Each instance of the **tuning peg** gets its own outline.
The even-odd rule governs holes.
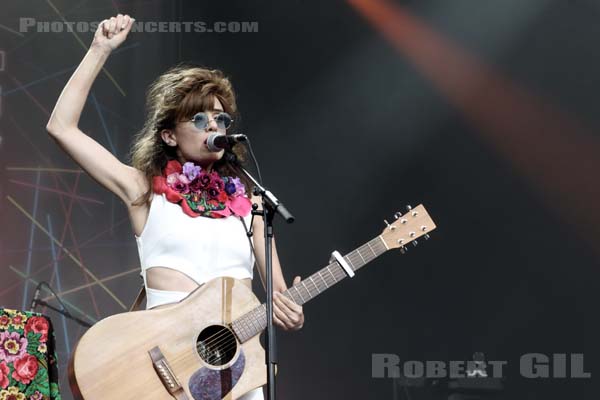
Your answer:
[[[407,211],[411,211],[412,209],[413,208],[409,205],[407,205],[406,208]]]
[[[426,234],[423,236],[425,240],[429,240],[430,239],[430,235],[428,234]]]
[[[394,214],[394,219],[397,220],[402,216],[402,213],[399,211]]]
[[[413,247],[416,247],[418,245],[418,241],[417,240],[413,240],[412,243]]]
[[[385,225],[386,223],[387,228],[388,228],[393,231],[394,230],[396,229],[396,226],[392,225],[391,226],[387,220],[384,220]]]
[[[400,249],[401,254],[405,254],[408,250],[409,249],[405,246],[401,246]]]

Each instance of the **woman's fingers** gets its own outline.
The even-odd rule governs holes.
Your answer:
[[[123,20],[124,16],[122,14],[118,14],[116,18],[116,21],[115,34],[119,32],[124,28],[123,25]]]
[[[275,313],[274,312],[273,318],[273,322],[279,326],[283,329],[287,331],[289,329],[284,322],[275,315]]]
[[[285,330],[290,330],[294,325],[294,324],[289,318],[283,310],[275,303],[273,303],[273,309],[274,313],[273,318],[274,318],[274,322],[276,322]]]
[[[125,15],[123,18],[123,21],[121,29],[125,29],[130,25],[131,19],[129,15]]]
[[[284,295],[277,293],[275,296],[275,300],[280,307],[290,315],[301,314],[302,312],[302,306],[300,306]]]
[[[300,329],[303,324],[303,318],[302,307],[293,302],[292,300],[283,295],[276,292],[274,299],[274,308],[275,314],[279,319],[283,321],[287,329]]]
[[[94,40],[91,46],[97,46],[102,49],[109,51],[111,51],[118,47],[126,38],[128,34],[131,30],[135,21],[136,20],[128,15],[118,14],[118,15],[102,21],[99,26],[94,36]]]
[[[107,37],[110,39],[114,36],[114,32],[116,25],[116,19],[115,17],[111,17],[109,20],[108,33]]]
[[[125,36],[128,34],[133,26],[133,23],[135,20],[127,15],[125,15],[123,19],[121,31],[118,33],[125,32]]]

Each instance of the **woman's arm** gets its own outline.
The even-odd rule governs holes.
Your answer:
[[[63,90],[56,104],[52,114],[47,124],[47,130],[65,152],[71,156],[78,165],[103,186],[115,194],[125,202],[130,203],[144,192],[145,178],[141,172],[120,162],[115,156],[94,140],[82,132],[78,127],[80,117],[91,87],[111,52],[124,41],[132,26],[134,20],[128,16],[118,15],[102,22],[96,31],[93,42],[89,50]]]
[[[279,326],[285,330],[296,330],[301,329],[304,323],[304,316],[302,306],[298,305],[286,296],[281,295],[287,288],[278,256],[275,240],[273,238],[272,257],[272,268],[274,299],[273,303],[274,307],[274,322]],[[255,218],[253,225],[254,236],[253,236],[257,265],[263,286],[266,291],[266,270],[264,230],[264,223],[262,218]],[[299,275],[293,279],[292,285],[299,283],[301,279]],[[260,204],[260,199],[253,196],[253,202]]]

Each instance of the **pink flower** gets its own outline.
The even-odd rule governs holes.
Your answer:
[[[6,363],[2,362],[1,364],[0,362],[0,388],[4,389],[8,386],[9,382],[9,378],[8,377],[10,370]]]
[[[173,186],[178,180],[178,178],[179,174],[175,172],[167,176],[166,181],[169,186],[173,187]]]
[[[252,208],[252,202],[247,197],[243,196],[239,196],[232,199],[228,202],[229,209],[236,215],[244,217],[248,215]]]
[[[178,178],[179,182],[181,182],[187,185],[190,185],[188,184],[192,181],[184,174],[179,174]]]
[[[28,354],[23,357],[14,361],[14,371],[12,376],[15,380],[24,384],[29,384],[35,377],[38,371],[39,367],[37,357]]]
[[[36,390],[33,395],[32,394],[29,398],[29,400],[43,400],[43,398],[44,398],[42,393]]]
[[[21,337],[18,332],[2,332],[0,335],[0,360],[4,360],[10,363],[24,355],[26,353],[28,342],[25,337]]]

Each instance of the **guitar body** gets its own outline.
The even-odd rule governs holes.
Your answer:
[[[133,312],[115,315],[98,322],[80,340],[73,354],[69,368],[69,374],[73,393],[76,398],[86,400],[127,399],[170,400],[175,397],[179,400],[184,393],[191,400],[206,400],[237,399],[253,389],[266,384],[265,354],[259,340],[259,334],[266,326],[266,308],[261,305],[250,289],[239,280],[223,277],[209,281],[197,289],[181,302],[162,309]],[[386,227],[381,234],[343,257],[337,252],[333,253],[334,258],[329,265],[288,289],[283,294],[300,306],[330,288],[388,250],[399,248],[405,251],[405,246],[434,230],[436,226],[423,206],[419,205],[403,215],[396,213],[394,222]],[[236,327],[235,335],[229,325]]]
[[[171,373],[191,400],[205,400],[236,399],[251,390],[266,384],[265,354],[257,335],[241,344],[225,325],[261,304],[248,287],[236,279],[224,277],[211,280],[200,287],[179,303],[161,309],[132,312],[114,315],[104,319],[88,330],[79,342],[73,354],[69,369],[72,390],[75,398],[87,400],[128,399],[168,400],[173,399],[154,366],[149,351],[157,346],[165,360]],[[220,349],[207,348],[205,344],[228,344]]]

